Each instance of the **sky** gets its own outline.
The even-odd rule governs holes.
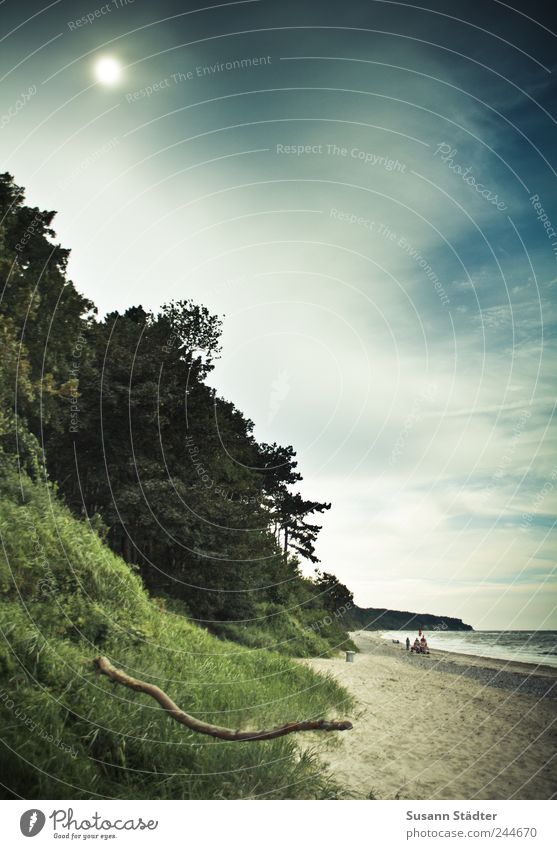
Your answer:
[[[296,447],[305,496],[333,502],[317,544],[322,567],[352,588],[357,604],[459,617],[479,629],[556,629],[555,524],[557,485],[554,416],[557,284],[556,28],[543,2],[348,0],[344,2],[251,0],[231,3],[63,0],[47,3],[4,1],[0,7],[0,160],[27,192],[27,203],[58,211],[55,228],[62,244],[72,249],[69,273],[79,290],[95,301],[101,314],[136,303],[150,309],[172,299],[191,298],[224,317],[223,354],[209,380],[254,421],[257,438]],[[111,83],[98,77],[98,62],[108,57],[120,66],[120,77]]]

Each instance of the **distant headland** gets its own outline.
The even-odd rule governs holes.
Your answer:
[[[343,623],[348,630],[362,629],[367,630],[405,630],[421,628],[425,630],[449,631],[473,631],[472,627],[458,618],[428,614],[416,613],[405,611],[397,611],[380,608],[362,608],[354,605],[344,614]]]

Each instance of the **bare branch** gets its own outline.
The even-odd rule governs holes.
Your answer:
[[[235,730],[206,723],[182,711],[165,692],[155,685],[134,678],[113,666],[105,656],[98,656],[93,662],[98,671],[111,679],[131,689],[145,693],[153,697],[172,718],[194,731],[220,739],[231,741],[258,741],[274,739],[294,732],[307,731],[340,731],[353,729],[350,721],[309,720],[297,722],[292,722],[266,730]]]

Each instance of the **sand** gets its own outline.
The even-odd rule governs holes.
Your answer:
[[[352,664],[346,662],[343,654],[331,659],[311,659],[306,662],[317,671],[331,674],[352,693],[357,702],[352,730],[312,744],[350,798],[413,799],[547,799],[557,794],[557,723],[557,670],[433,651],[429,657],[409,655],[403,645],[394,645],[374,633],[362,632],[351,635],[360,650]]]

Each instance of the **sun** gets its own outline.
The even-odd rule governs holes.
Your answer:
[[[98,81],[99,82],[104,85],[113,85],[118,81],[121,75],[121,67],[118,61],[111,57],[102,57],[95,63],[95,74]]]

